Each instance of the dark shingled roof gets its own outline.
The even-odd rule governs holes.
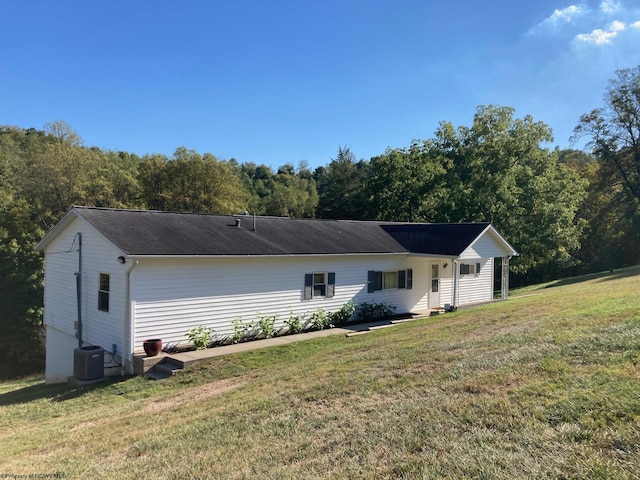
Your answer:
[[[370,222],[339,220],[296,219],[281,217],[255,217],[256,227],[253,231],[253,216],[239,216],[128,210],[87,207],[74,207],[75,212],[90,223],[107,239],[127,255],[284,255],[329,254],[414,253],[450,256],[459,256],[487,227],[489,223],[433,224]],[[238,219],[241,225],[235,226]]]
[[[410,252],[424,254],[452,256],[458,256],[490,225],[487,223],[428,224],[417,224],[386,224],[381,226],[385,231]]]

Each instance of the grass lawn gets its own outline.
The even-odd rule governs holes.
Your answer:
[[[201,478],[266,479],[451,478],[520,479],[543,478],[640,479],[640,267],[606,274],[523,289],[508,301],[418,320],[353,338],[335,336],[214,359],[160,383],[137,377],[83,389],[44,385],[41,378],[0,384],[0,475],[59,474],[59,478],[176,479]]]

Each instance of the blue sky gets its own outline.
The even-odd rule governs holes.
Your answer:
[[[606,85],[618,69],[640,65],[640,6],[636,0],[574,1],[440,0],[278,0],[190,1],[146,0],[74,1],[5,1],[0,12],[0,124],[39,128],[62,118],[78,132],[86,145],[143,154],[160,153],[171,155],[179,145],[221,158],[277,166],[307,161],[312,168],[329,163],[341,145],[348,145],[357,158],[369,159],[390,147],[406,147],[415,139],[430,139],[441,121],[470,126],[477,106],[495,104],[515,107],[517,118],[529,114],[553,128],[555,140],[550,146],[570,147],[569,138],[581,115],[601,105]]]

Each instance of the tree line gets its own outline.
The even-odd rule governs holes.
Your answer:
[[[0,126],[0,355],[12,361],[0,361],[0,378],[41,369],[43,356],[42,306],[43,260],[33,247],[72,205],[230,214],[246,211],[260,215],[416,222],[458,222],[491,221],[522,254],[512,261],[512,285],[521,285],[573,274],[640,264],[640,66],[618,71],[605,92],[604,105],[582,116],[575,130],[575,137],[587,139],[587,150],[561,150],[547,147],[554,140],[549,126],[528,116],[517,119],[511,106],[479,106],[470,126],[455,126],[443,120],[431,139],[412,141],[407,147],[391,148],[369,160],[357,159],[347,146],[339,146],[335,157],[327,164],[311,170],[305,162],[281,165],[276,171],[267,165],[221,159],[180,146],[171,156],[157,154],[140,156],[122,151],[110,151],[84,145],[76,132],[62,120],[51,123],[41,129]]]

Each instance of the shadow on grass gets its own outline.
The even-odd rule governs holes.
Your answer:
[[[640,275],[640,267],[630,267],[608,272],[601,272],[562,279],[553,282],[543,287],[546,288],[544,289],[568,285],[570,285],[592,280],[603,281],[608,281],[620,279],[633,276]]]
[[[79,397],[92,391],[104,388],[115,383],[119,383],[126,380],[126,378],[114,377],[99,383],[80,387],[71,387],[65,384],[52,384],[38,383],[5,393],[0,394],[0,406],[6,406],[27,403],[37,400],[44,399],[48,399],[54,402],[61,402]]]
[[[599,281],[608,281],[620,279],[638,275],[640,275],[640,267],[633,267],[631,268],[618,270],[610,273],[602,277]]]

